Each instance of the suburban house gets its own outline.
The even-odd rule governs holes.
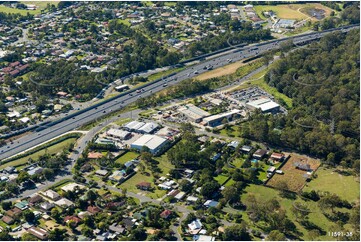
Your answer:
[[[267,150],[262,149],[258,149],[253,155],[253,158],[257,159],[261,159],[267,154]]]
[[[147,182],[141,182],[136,185],[136,186],[138,189],[148,191],[151,187],[151,183]]]
[[[60,199],[61,197],[58,193],[52,190],[48,190],[44,192],[43,191],[43,195],[49,198],[54,201],[56,201]]]
[[[162,218],[167,219],[172,213],[172,211],[171,210],[167,210],[167,209],[163,211],[160,215]]]
[[[47,231],[41,228],[35,227],[32,227],[26,231],[28,232],[38,238],[38,239],[45,240],[47,239],[49,235]]]
[[[292,165],[294,165],[296,169],[302,170],[305,171],[312,171],[312,170],[309,164],[305,164],[298,162],[296,162]]]

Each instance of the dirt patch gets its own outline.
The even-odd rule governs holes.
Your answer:
[[[296,167],[297,164],[302,165],[308,165],[311,172],[312,171],[316,171],[321,163],[319,160],[314,159],[307,156],[291,153],[290,157],[286,163],[281,169],[283,172],[283,174],[276,174],[268,181],[267,185],[273,187],[277,187],[280,182],[286,182],[290,191],[299,192],[303,187],[306,183],[306,178],[303,176],[308,173],[306,170],[300,169]]]

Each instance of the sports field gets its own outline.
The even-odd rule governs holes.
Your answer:
[[[261,16],[263,11],[269,11],[271,10],[276,13],[277,17],[280,19],[288,19],[303,20],[313,16],[309,16],[304,9],[308,9],[313,8],[321,9],[325,11],[325,17],[329,16],[332,10],[329,8],[318,3],[308,3],[306,4],[294,4],[270,5],[260,5],[254,6],[255,9],[258,15]],[[310,19],[316,21],[318,19],[312,18]]]

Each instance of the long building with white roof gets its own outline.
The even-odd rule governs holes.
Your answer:
[[[135,141],[131,144],[131,148],[139,150],[141,150],[144,146],[149,148],[149,149],[152,154],[156,154],[157,153],[164,147],[168,144],[168,140],[158,136],[146,134],[144,135]]]

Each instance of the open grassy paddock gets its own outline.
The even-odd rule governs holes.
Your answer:
[[[342,198],[350,202],[359,202],[360,192],[360,178],[352,175],[343,175],[336,171],[336,169],[329,169],[321,167],[316,171],[317,177],[311,181],[304,187],[303,191],[309,191],[313,190],[318,191],[325,191],[336,194]]]
[[[263,186],[257,185],[251,185],[246,187],[244,192],[241,196],[241,200],[245,201],[249,195],[253,194],[257,199],[259,201],[267,201],[275,197],[280,203],[281,207],[285,209],[287,214],[288,218],[295,223],[297,230],[301,233],[300,238],[303,240],[311,240],[313,239],[309,236],[309,232],[299,223],[299,221],[291,210],[295,202],[301,203],[308,208],[311,212],[308,216],[310,222],[311,221],[317,226],[321,228],[325,231],[329,231],[334,224],[325,217],[317,203],[309,200],[305,202],[301,198],[297,196],[294,200],[292,199],[282,197],[278,191],[278,190]],[[251,222],[246,212],[242,211],[241,214],[243,215],[242,219],[244,219],[251,227],[255,229],[259,229],[260,224]],[[317,238],[316,240],[338,240],[334,237],[331,237],[326,234]],[[345,224],[346,229],[350,224]]]
[[[153,183],[154,179],[154,177],[148,169],[145,170],[146,173],[142,174],[138,171],[135,175],[120,185],[119,184],[119,188],[126,188],[128,191],[136,193],[142,193],[147,196],[155,199],[160,198],[166,194],[166,190],[159,190]],[[174,168],[174,166],[168,162],[166,155],[165,154],[159,157],[154,157],[154,161],[158,162],[157,166],[161,169],[161,174],[160,172],[159,176],[165,176],[170,170]],[[149,182],[153,184],[152,186],[155,189],[152,191],[143,191],[136,188],[136,185],[141,182]],[[133,152],[128,152],[128,153],[122,156],[122,157],[130,153],[137,154]]]
[[[280,169],[285,173],[283,174],[275,174],[267,183],[267,185],[274,187],[278,187],[277,186],[281,181],[285,181],[287,184],[290,191],[298,192],[302,189],[306,182],[305,178],[302,176],[307,172],[302,170],[298,169],[295,168],[294,163],[297,162],[304,164],[309,164],[312,170],[315,171],[320,165],[321,164],[319,160],[313,159],[309,157],[300,155],[291,152],[290,156],[291,156],[284,166]]]

